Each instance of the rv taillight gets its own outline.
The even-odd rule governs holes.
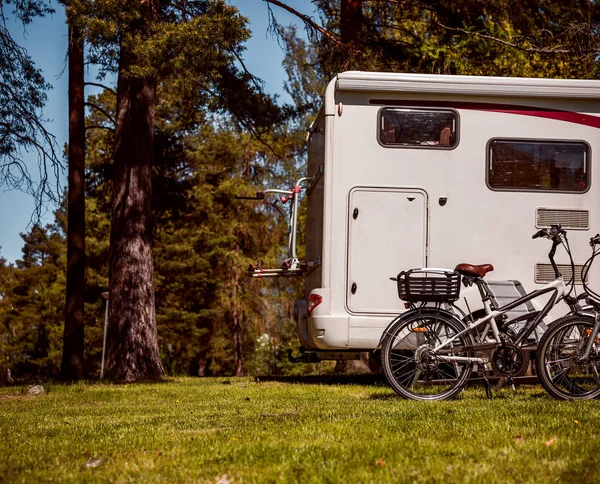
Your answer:
[[[314,294],[309,295],[307,313],[309,317],[313,311],[316,307],[322,303],[323,299],[320,295]]]

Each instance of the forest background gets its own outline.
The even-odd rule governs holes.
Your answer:
[[[313,0],[316,16],[307,18],[293,9],[293,2],[269,0],[271,28],[285,52],[286,91],[292,102],[283,106],[264,93],[259,81],[244,69],[243,45],[251,34],[236,9],[221,1],[157,2],[157,6],[178,30],[159,32],[148,52],[148,65],[163,66],[150,76],[156,81],[157,100],[153,130],[152,171],[152,235],[157,344],[166,373],[197,375],[285,374],[331,371],[331,365],[295,365],[287,362],[287,352],[299,346],[292,314],[294,300],[301,296],[301,279],[246,280],[244,273],[248,265],[261,258],[265,266],[278,266],[285,256],[287,221],[272,204],[237,200],[236,195],[253,193],[266,186],[289,189],[294,180],[305,174],[305,137],[328,81],[339,71],[356,70],[533,77],[598,78],[600,8],[595,1],[523,1],[517,10],[511,1]],[[60,376],[65,316],[67,249],[67,198],[59,192],[53,223],[33,226],[23,237],[23,256],[13,264],[0,258],[0,379],[25,382]],[[110,229],[114,208],[111,199],[116,178],[115,139],[118,114],[114,85],[87,99],[85,170],[85,377],[99,376],[105,305],[101,294],[109,288]],[[132,2],[120,11],[119,2],[103,2],[103,15],[115,23],[101,22],[90,7],[98,7],[98,2],[66,2],[72,23],[83,30],[88,47],[87,62],[97,64],[100,76],[116,72],[115,59],[123,58],[124,42],[109,29],[126,24],[134,32],[147,2]],[[47,13],[50,3],[0,0],[5,16],[14,8],[18,18],[26,24]],[[158,39],[189,43],[191,31],[201,54],[196,60],[169,57]],[[295,27],[278,24],[277,8],[298,16],[306,28],[306,35],[300,35]],[[17,185],[12,174],[4,162],[0,171],[0,183]],[[0,162],[17,155],[0,141]],[[199,74],[186,64],[197,62],[205,80],[198,86]],[[0,87],[9,68],[0,62]],[[32,190],[40,200],[49,193]],[[143,69],[131,75],[147,76]]]

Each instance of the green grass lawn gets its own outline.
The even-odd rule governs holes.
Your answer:
[[[401,400],[385,385],[328,385],[270,382],[256,383],[251,379],[204,379],[178,378],[155,384],[119,385],[82,384],[71,386],[47,384],[45,396],[24,396],[21,389],[0,387],[0,482],[69,481],[93,481],[266,482],[400,482],[404,481],[541,482],[600,482],[600,402],[565,402],[553,400],[539,387],[522,387],[497,393],[488,401],[482,388],[469,388],[457,400],[428,403]],[[103,460],[96,468],[85,467],[94,458]]]

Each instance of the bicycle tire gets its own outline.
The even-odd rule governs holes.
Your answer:
[[[448,313],[433,309],[427,310],[418,309],[411,315],[403,315],[400,320],[396,320],[387,328],[382,341],[381,357],[385,376],[393,390],[403,398],[415,400],[440,400],[454,397],[463,389],[471,373],[473,362],[446,362],[438,360],[439,356],[430,352],[431,348],[450,338],[466,328],[462,322]],[[468,332],[459,337],[451,346],[443,350],[445,356],[473,356],[467,350],[459,348],[474,345],[472,337]]]
[[[566,400],[587,400],[595,398],[600,394],[600,343],[597,338],[593,345],[590,357],[585,360],[577,360],[585,348],[595,322],[593,316],[583,315],[568,315],[553,322],[542,337],[538,346],[536,358],[536,367],[539,380],[548,393],[555,398]]]

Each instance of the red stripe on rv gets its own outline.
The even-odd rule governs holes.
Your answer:
[[[596,128],[600,128],[600,117],[582,113],[549,109],[529,106],[499,104],[489,103],[467,102],[435,101],[408,101],[394,100],[372,99],[371,104],[391,105],[411,107],[429,107],[448,108],[483,111],[522,115],[556,120],[588,126]]]

